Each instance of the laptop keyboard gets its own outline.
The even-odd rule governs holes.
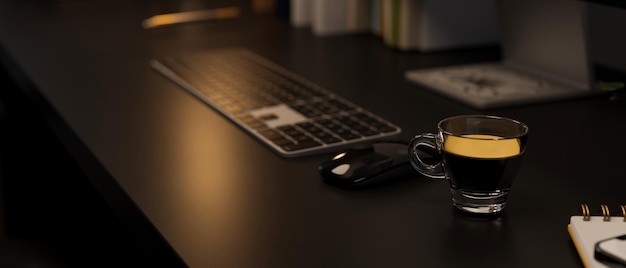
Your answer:
[[[401,129],[388,121],[279,66],[248,50],[241,48],[227,48],[229,49],[210,50],[202,53],[152,60],[152,66],[166,76],[257,138],[280,155],[286,157],[295,157],[331,151],[399,134]]]

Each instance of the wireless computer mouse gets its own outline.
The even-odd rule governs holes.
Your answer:
[[[407,144],[402,143],[386,142],[384,143],[375,143],[371,147],[359,149],[350,149],[336,155],[331,159],[320,164],[318,170],[325,182],[335,186],[346,188],[352,188],[379,185],[410,176],[418,176],[417,172],[411,165],[409,161]]]

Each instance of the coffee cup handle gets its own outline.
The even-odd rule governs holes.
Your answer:
[[[430,178],[439,179],[446,179],[441,160],[442,156],[439,149],[435,143],[437,136],[432,133],[424,133],[416,135],[410,142],[409,145],[409,155],[410,161],[413,167],[420,173]],[[425,147],[430,154],[432,151],[439,160],[436,164],[428,164],[423,161],[420,157],[419,152],[419,147]]]

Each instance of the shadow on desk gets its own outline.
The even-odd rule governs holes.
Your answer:
[[[15,86],[0,69],[0,71],[0,167],[0,267],[141,267],[141,254],[127,232],[114,217],[111,210],[103,201],[72,158],[44,122],[20,96],[17,91],[11,90]]]

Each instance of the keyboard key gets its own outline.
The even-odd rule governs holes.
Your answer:
[[[312,123],[310,122],[302,122],[295,125],[297,126],[305,131],[309,132],[309,133],[313,132],[320,131],[320,129]]]
[[[319,139],[324,143],[327,144],[332,144],[337,143],[342,141],[342,140],[331,135],[327,133],[319,133],[315,136]]]
[[[356,134],[346,129],[338,129],[334,132],[338,135],[345,140],[351,140],[356,139],[361,137],[361,135]]]
[[[267,125],[261,121],[255,118],[251,115],[247,113],[240,113],[235,116],[241,121],[248,126],[255,129],[263,128],[267,127]]]
[[[336,99],[332,99],[328,101],[330,104],[342,111],[350,111],[355,109],[351,106],[347,104]]]
[[[313,118],[318,117],[322,115],[322,112],[315,108],[311,105],[307,104],[291,104],[290,107],[305,116],[309,118]]]
[[[285,126],[277,128],[279,129],[288,136],[292,139],[297,142],[303,142],[307,141],[312,140],[311,138],[304,133],[296,129],[292,126]]]
[[[354,116],[364,122],[373,127],[379,131],[383,133],[395,131],[396,129],[388,124],[381,121],[364,113],[358,113],[354,115]]]
[[[319,102],[318,104],[317,102],[316,108],[319,110],[324,114],[335,114],[341,111],[340,109],[336,107],[329,103],[325,102]]]
[[[296,125],[321,141],[326,144],[330,144],[339,142],[342,140],[336,137],[335,137],[330,133],[316,126],[313,123],[307,122],[303,123],[300,123]]]
[[[263,130],[258,130],[258,134],[259,133],[266,138],[270,140],[276,144],[280,146],[292,145],[296,143],[288,139],[284,136],[278,132],[272,129],[261,129]]]

